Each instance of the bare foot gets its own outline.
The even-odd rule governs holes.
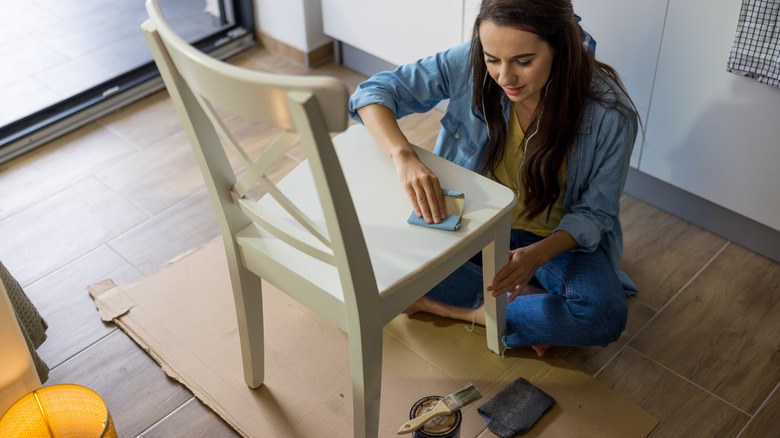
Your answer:
[[[475,309],[463,307],[456,307],[445,304],[425,296],[419,299],[402,313],[409,315],[419,312],[425,312],[444,317],[463,321],[485,326],[484,308]]]
[[[443,309],[449,306],[447,306],[429,297],[423,296],[401,313],[409,315],[419,312],[431,313],[444,316],[445,310]]]
[[[423,302],[427,297],[422,297],[402,312],[403,313],[409,315],[414,314],[418,312],[423,312],[427,311],[428,306]]]
[[[550,349],[552,346],[548,344],[540,344],[532,346],[532,349],[537,353],[538,357],[542,357],[548,349]]]

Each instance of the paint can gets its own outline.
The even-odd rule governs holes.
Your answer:
[[[422,427],[412,433],[412,438],[460,438],[460,428],[462,420],[462,415],[459,409],[451,414],[438,416],[430,420]],[[410,411],[410,419],[415,418],[433,409],[436,405],[443,397],[441,396],[428,396],[417,401],[412,407]]]

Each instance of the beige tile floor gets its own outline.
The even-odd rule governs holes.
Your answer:
[[[85,287],[108,277],[120,284],[131,281],[178,255],[218,236],[216,221],[175,112],[165,92],[161,92],[0,166],[0,259],[16,277],[49,323],[48,339],[38,351],[52,368],[49,384],[68,382],[92,387],[107,400],[121,437],[212,437],[235,436],[234,432],[185,388],[165,376],[153,360],[112,324],[101,323]],[[660,418],[652,437],[780,437],[780,426],[776,420],[780,410],[780,355],[780,265],[626,195],[622,202],[621,218],[625,229],[625,254],[621,265],[635,280],[641,292],[629,299],[630,318],[621,340],[605,348],[556,348],[552,351]],[[274,72],[335,75],[354,88],[364,77],[332,63],[313,72],[259,48],[232,61],[245,67]],[[435,111],[403,120],[403,127],[413,142],[432,148],[441,114]],[[259,148],[267,144],[268,132],[253,132],[248,125],[243,137],[255,140]],[[280,174],[301,159],[294,151],[280,169]]]

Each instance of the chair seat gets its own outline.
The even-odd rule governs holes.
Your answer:
[[[514,205],[514,193],[504,186],[419,148],[417,152],[425,163],[438,175],[443,187],[465,193],[465,204],[460,228],[456,231],[443,231],[408,224],[407,220],[412,211],[409,201],[398,180],[392,160],[384,154],[363,125],[355,125],[334,138],[333,142],[347,182],[364,236],[382,300],[389,300],[399,285],[412,275],[421,287],[431,288],[441,279],[439,269],[452,271],[491,241],[492,237],[478,232],[492,225],[494,220]],[[337,312],[338,302],[344,302],[337,268],[284,244],[270,233],[255,224],[251,224],[237,234],[237,241],[243,252],[247,266],[273,284],[273,276],[282,275],[282,270],[291,270],[284,278],[286,282],[297,276],[307,280],[314,288],[334,298],[316,297],[320,306],[332,307],[326,313]],[[277,186],[315,223],[325,230],[325,220],[319,206],[313,178],[307,161],[288,174]],[[257,203],[263,208],[271,211],[293,226],[303,229],[271,196],[266,195]],[[275,263],[267,259],[252,269],[249,258],[263,258],[263,253],[275,259]],[[389,305],[386,317],[390,319],[398,314],[399,309]],[[309,234],[301,232],[310,238],[309,243],[316,247],[326,248]],[[458,180],[457,186],[449,186],[448,182]],[[418,277],[431,277],[427,282]],[[452,255],[458,252],[463,254],[459,257]]]

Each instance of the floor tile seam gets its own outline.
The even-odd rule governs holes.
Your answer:
[[[767,404],[774,394],[778,393],[780,389],[780,382],[778,382],[773,389],[759,406],[756,410],[756,414],[750,417],[749,421],[744,425],[742,429],[735,438],[742,438],[743,435],[753,421],[757,415]]]
[[[27,80],[34,80],[33,76],[63,63],[54,63],[42,68],[33,68],[16,77],[11,76],[12,80],[8,81],[4,80],[0,82],[0,88],[7,87],[11,87],[20,82]],[[62,57],[67,61],[71,59],[58,50],[53,48],[43,40],[41,40],[34,35],[30,35],[26,37],[17,39],[33,40],[37,43],[42,45],[53,52]],[[22,59],[17,59],[14,61],[25,61]],[[14,44],[12,40],[8,45]],[[0,43],[0,47],[4,44]]]
[[[110,251],[129,265],[132,266],[130,262],[113,248],[112,248],[105,242],[85,252],[68,260],[62,265],[24,285],[21,287],[25,289],[36,286],[36,284],[57,273],[62,270],[69,268],[83,259],[98,251],[101,247],[105,247],[108,251]],[[140,270],[134,267],[136,271],[140,273]]]
[[[131,232],[135,231],[141,227],[147,225],[152,221],[157,219],[172,211],[176,208],[190,201],[208,190],[204,187],[199,190],[158,212],[153,214],[150,214],[142,209],[138,209],[148,216],[145,220],[128,229],[104,243],[116,251],[116,249],[111,246],[110,243]],[[134,204],[130,204],[137,208]]]
[[[65,62],[60,62],[48,68],[43,70],[44,71],[66,63],[72,60],[73,58],[56,47],[51,44],[46,38],[42,38],[41,34],[37,32],[29,34],[24,38],[34,40],[47,48],[53,52],[55,52],[66,60]],[[69,19],[62,19],[60,23],[53,24],[48,26],[50,28],[54,28],[61,25],[63,22],[67,22]],[[34,74],[28,74],[27,77],[32,77]]]
[[[693,281],[698,278],[701,273],[729,246],[730,242],[729,240],[689,279],[689,280],[641,327],[630,338],[624,345],[615,352],[598,371],[593,374],[594,379],[608,366],[627,348],[635,349],[629,346],[639,335],[645,329],[683,292],[684,292]],[[641,303],[651,309],[653,308],[645,304],[645,303]]]
[[[98,176],[97,172],[93,176],[95,180],[106,188],[113,193],[115,197],[124,201],[147,217],[143,222],[145,222],[156,216],[156,214],[152,212],[148,211],[140,205],[135,202],[129,197],[124,194],[111,185],[106,181]],[[114,237],[110,239],[111,241],[117,237]]]
[[[102,242],[97,246],[75,257],[66,263],[66,265],[71,263],[76,260],[80,259],[90,253],[96,250],[101,246],[105,245],[110,250],[116,254],[136,270],[142,272],[141,268],[133,263],[121,254],[115,247],[111,246],[111,242],[132,231],[137,229],[141,226],[148,223],[158,215],[152,214],[133,202],[128,198],[117,191],[96,175],[96,174],[90,176],[95,179],[98,183],[102,185],[112,192],[118,198],[126,202],[131,206],[143,214],[146,218],[140,222],[117,234],[109,238]],[[55,268],[60,270],[62,266]]]
[[[110,245],[109,242],[105,242],[104,245],[108,251],[110,251],[117,256],[135,271],[135,278],[130,281],[135,281],[140,278],[142,278],[145,274],[143,270],[126,257],[119,251],[115,248]]]
[[[103,243],[106,247],[118,255],[137,271],[141,273],[139,279],[148,274],[148,271],[125,257],[119,249],[112,245],[112,243],[125,236],[140,229],[140,228],[148,225],[179,206],[184,204],[207,190],[204,188],[159,212],[153,215],[151,215],[145,220],[127,229],[123,232],[115,236]],[[143,209],[142,212],[147,213]]]
[[[720,249],[703,265],[696,272],[658,311],[651,319],[651,321],[677,299],[680,294],[686,290],[693,282],[699,278],[702,274],[730,245],[732,241],[726,241]],[[644,329],[648,324],[645,324],[640,331]]]
[[[193,395],[192,397],[173,409],[173,410],[148,427],[137,435],[141,438],[145,437],[145,434],[150,432],[157,426],[164,422],[167,419],[173,416],[177,412],[184,408],[188,404],[194,400],[198,399]]]
[[[109,241],[114,239],[120,235],[118,235],[93,247],[89,248],[67,260],[62,263],[57,265],[24,283],[20,283],[23,290],[43,280],[53,274],[86,257],[99,249],[100,247],[105,245],[108,249],[120,256],[122,260],[126,261],[135,269],[140,272],[139,268],[131,263],[124,257],[116,251],[113,247],[109,246]]]
[[[91,178],[108,188],[113,192],[118,193],[97,175],[107,169],[102,168],[99,170],[95,170],[85,174],[83,177],[77,178],[65,185],[57,188],[55,192],[45,195],[40,199],[36,200],[25,206],[13,212],[8,216],[0,218],[0,223],[37,205],[42,200],[50,199],[55,196],[73,188],[87,181]],[[117,136],[123,141],[125,141],[135,148],[135,144],[120,136]],[[124,160],[133,155],[129,153],[117,159]],[[102,128],[107,129],[101,125],[98,125]],[[114,131],[109,130],[113,135]]]
[[[72,360],[81,354],[85,352],[97,344],[101,342],[110,336],[119,331],[120,332],[119,328],[115,323],[111,322],[114,326],[110,331],[96,339],[88,345],[79,350],[75,352],[68,358],[50,368],[50,373],[65,364]]]
[[[75,179],[70,183],[57,188],[54,192],[44,195],[38,199],[32,200],[29,204],[24,206],[19,209],[12,212],[7,216],[0,218],[0,224],[28,210],[37,206],[42,202],[51,199],[56,196],[92,179],[101,184],[105,185],[101,180],[97,178],[95,174],[90,173],[80,178]],[[27,185],[28,187],[35,186],[35,182]]]
[[[39,80],[36,76],[71,61],[71,58],[57,49],[53,47],[44,40],[39,38],[34,33],[24,38],[28,40],[32,39],[58,55],[63,57],[66,61],[53,64],[41,69],[30,72],[13,81],[7,82],[0,82],[0,87],[11,87],[16,84],[25,80],[33,80],[45,88],[55,93],[58,97],[63,98],[60,94],[43,81]]]
[[[451,375],[438,365],[427,358],[421,355],[404,342],[400,337],[394,335],[390,332],[384,330],[383,327],[383,333],[389,336],[405,348],[441,372],[448,377],[458,382],[458,379]]]
[[[44,80],[42,80],[41,76],[54,69],[53,68],[49,68],[34,74],[28,75],[27,78],[33,80],[39,84],[44,88],[52,92],[58,99],[63,100],[67,99],[69,97],[63,94],[61,90],[51,86],[52,84]],[[73,62],[69,57],[67,62]],[[56,67],[60,67],[65,64],[61,64]]]
[[[682,379],[686,382],[694,386],[708,395],[722,402],[748,417],[750,419],[754,418],[752,415],[736,405],[695,382],[679,373],[638,350],[631,347],[627,347],[648,360],[665,370]]]
[[[105,122],[104,119],[108,117],[108,115],[95,121],[97,125],[107,130],[111,133],[132,146],[140,153],[164,142],[177,135],[181,134],[184,130],[183,126],[151,143],[146,146],[142,146],[112,126],[110,122]],[[147,98],[145,97],[135,103],[139,103]],[[154,93],[152,95],[146,96],[151,98]],[[149,110],[141,110],[145,112]],[[189,145],[189,140],[186,141]]]

